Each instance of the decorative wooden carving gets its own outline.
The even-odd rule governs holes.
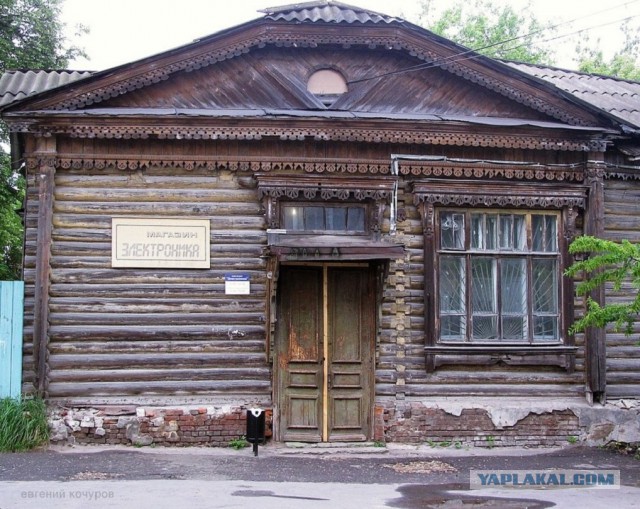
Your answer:
[[[136,156],[129,154],[68,154],[62,153],[56,157],[46,156],[46,161],[37,154],[26,154],[26,166],[32,170],[44,164],[63,169],[85,170],[115,168],[126,171],[155,167],[194,170],[198,169],[217,170],[221,169],[244,172],[264,172],[287,171],[313,174],[359,174],[390,175],[391,168],[390,160],[362,160],[291,158],[270,158],[226,155],[222,158],[219,154],[203,155],[196,156],[190,153],[166,155],[150,154],[140,154]],[[576,164],[523,167],[509,166],[507,162],[498,166],[479,162],[402,162],[399,166],[399,175],[411,176],[477,179],[499,179],[562,182],[583,182],[586,165],[574,165]]]
[[[78,138],[121,139],[143,139],[152,138],[172,140],[259,140],[265,137],[273,137],[283,140],[302,140],[306,138],[317,140],[402,144],[488,147],[564,151],[587,151],[602,152],[606,149],[604,141],[585,138],[571,139],[532,135],[525,132],[517,135],[504,133],[470,133],[451,128],[446,124],[421,126],[415,123],[410,127],[402,126],[397,123],[395,129],[388,129],[389,123],[376,127],[335,127],[323,122],[309,122],[303,127],[285,127],[281,125],[219,126],[173,124],[169,125],[133,125],[93,123],[96,119],[92,117],[92,124],[82,124],[79,118],[69,118],[67,122],[56,122],[54,126],[43,122],[22,122],[8,119],[11,131],[37,134],[41,136],[62,135]],[[447,163],[440,163],[445,176],[448,168],[457,167]],[[496,175],[509,169],[495,166]],[[402,163],[410,168],[420,165],[419,163]],[[478,169],[482,164],[466,168]],[[123,118],[120,122],[129,122]]]
[[[380,232],[385,209],[392,195],[396,178],[391,176],[381,176],[374,178],[335,177],[319,179],[308,175],[281,175],[257,174],[259,196],[262,200],[266,215],[266,221],[270,228],[279,228],[279,207],[281,198],[292,200],[338,200],[371,201],[376,205],[371,209],[370,223],[371,229],[375,234]]]
[[[489,182],[467,181],[446,182],[441,181],[420,181],[413,183],[414,201],[416,205],[422,202],[448,206],[490,206],[524,208],[548,208],[561,209],[565,207],[575,207],[584,209],[586,202],[586,190],[583,186],[571,187],[540,183],[536,185],[528,184],[519,185]]]

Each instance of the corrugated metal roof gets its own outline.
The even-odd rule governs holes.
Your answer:
[[[584,102],[594,106],[615,117],[640,129],[640,82],[625,80],[613,77],[584,73],[562,69],[515,62],[505,62],[510,66],[548,82],[565,91]]]
[[[59,70],[53,71],[37,70],[17,71],[7,71],[0,76],[0,107],[17,100],[23,99],[28,96],[52,89],[89,76],[94,73],[87,71],[77,71]]]
[[[402,19],[367,10],[339,2],[327,1],[315,1],[288,5],[264,9],[258,12],[266,13],[266,19],[303,22],[352,23],[383,23],[402,22]]]

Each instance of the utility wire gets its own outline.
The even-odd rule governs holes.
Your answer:
[[[348,84],[355,84],[380,78],[420,70],[430,69],[436,67],[440,67],[447,63],[473,59],[483,55],[476,55],[475,53],[524,38],[529,38],[542,32],[555,29],[568,24],[603,13],[612,11],[639,2],[640,0],[631,0],[617,6],[601,10],[547,27],[543,27],[523,35],[518,36],[486,45],[475,49],[471,49],[430,62],[426,62],[400,70],[383,73],[370,77],[349,81]],[[597,28],[630,20],[640,15],[636,15],[623,18],[610,22],[592,26],[573,32],[541,41],[542,42],[548,42],[577,34]],[[522,44],[511,48],[507,48],[507,50],[515,49],[528,44]],[[465,55],[473,55],[468,57]]]

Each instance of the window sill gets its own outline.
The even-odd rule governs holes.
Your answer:
[[[443,345],[425,346],[427,372],[433,373],[437,367],[448,364],[494,364],[501,361],[507,364],[534,365],[553,365],[565,368],[568,373],[572,373],[575,367],[576,346],[560,345],[517,346],[513,345],[476,345],[466,344],[464,345]]]

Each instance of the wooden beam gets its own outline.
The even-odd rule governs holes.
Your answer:
[[[54,159],[56,151],[56,137],[38,138],[36,149],[41,161],[37,171],[38,187],[38,214],[36,264],[35,279],[34,283],[35,289],[34,312],[33,343],[35,374],[35,389],[39,395],[46,397],[47,387],[47,368],[49,309],[49,296],[52,225],[55,168]]]
[[[604,404],[606,400],[606,333],[604,328],[588,328],[585,333],[585,361],[587,396],[589,403],[598,402]],[[590,187],[585,219],[584,234],[602,238],[604,234],[604,178],[605,170],[603,158],[603,154],[591,152],[587,166],[587,179]],[[589,297],[601,306],[605,306],[605,290],[602,286],[590,292]]]

